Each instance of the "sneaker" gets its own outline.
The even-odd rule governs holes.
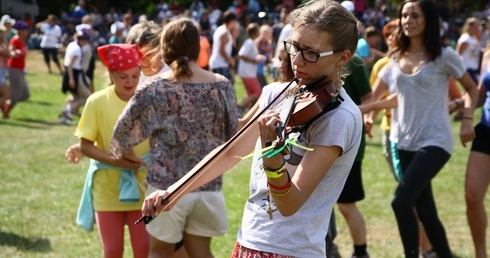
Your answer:
[[[72,124],[70,120],[63,116],[61,116],[59,122],[60,124],[65,125],[70,125]]]
[[[58,118],[65,118],[66,120],[70,120],[71,122],[72,118],[72,114],[69,112],[65,110],[63,110],[58,116]]]
[[[438,256],[436,252],[434,251],[436,250],[430,249],[432,250],[428,250],[422,251],[420,252],[420,256],[418,257],[423,258],[438,258]]]
[[[355,253],[350,257],[353,258],[370,258],[369,253],[363,254],[365,255],[359,256],[355,255]]]
[[[328,258],[341,258],[341,257],[338,246],[337,244],[333,243],[330,253],[328,254],[327,255]]]

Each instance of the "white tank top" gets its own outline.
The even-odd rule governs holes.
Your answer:
[[[225,50],[229,57],[231,55],[233,43],[233,39],[231,34],[227,29],[225,24],[223,24],[216,29],[213,35],[213,42],[212,53],[209,61],[209,65],[211,69],[220,68],[229,68],[229,65],[227,61],[221,54],[219,50],[220,48],[220,38],[223,33],[226,33],[228,37],[228,42],[225,46]]]

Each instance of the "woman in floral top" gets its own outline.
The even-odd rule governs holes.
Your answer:
[[[201,69],[196,63],[200,50],[198,29],[190,19],[182,18],[173,21],[165,26],[161,40],[163,60],[172,70],[157,77],[148,80],[134,96],[120,117],[115,129],[110,148],[110,153],[119,158],[132,158],[131,148],[150,136],[151,160],[147,178],[148,184],[147,195],[159,189],[166,189],[180,179],[211,151],[233,136],[237,130],[237,106],[234,88],[225,77]],[[151,236],[150,257],[171,257],[176,243],[184,239],[186,250],[191,257],[201,254],[211,254],[210,245],[211,237],[225,234],[227,230],[226,208],[221,190],[222,179],[219,177],[184,197],[169,212],[163,213],[146,227]]]

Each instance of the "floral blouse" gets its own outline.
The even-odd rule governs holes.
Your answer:
[[[180,179],[209,153],[232,137],[238,131],[238,117],[236,96],[233,85],[226,79],[221,76],[214,82],[203,83],[173,82],[166,79],[158,78],[150,81],[135,93],[119,118],[115,128],[109,151],[112,156],[120,157],[126,153],[134,146],[150,136],[150,143],[151,163],[147,175],[147,182],[160,189],[166,189]],[[200,191],[221,191],[222,180],[221,176],[196,190]]]

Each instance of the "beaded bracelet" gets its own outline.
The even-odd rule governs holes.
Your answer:
[[[288,188],[288,190],[286,192],[282,193],[276,193],[270,190],[268,191],[272,194],[271,195],[279,197],[287,196],[285,195],[289,194],[290,190],[290,188]]]

